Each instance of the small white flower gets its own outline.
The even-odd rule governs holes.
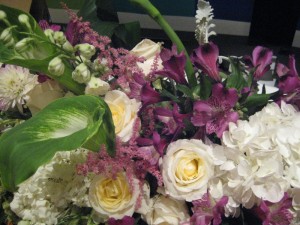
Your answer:
[[[158,195],[154,197],[152,201],[152,205],[150,206],[150,210],[144,215],[142,215],[142,217],[148,224],[155,225],[178,225],[182,222],[187,221],[189,218],[188,210],[185,201],[182,201],[161,195]]]
[[[86,87],[85,90],[85,94],[89,94],[97,96],[101,96],[106,94],[110,88],[110,85],[106,82],[100,79],[101,78],[91,77],[90,81],[88,82]]]
[[[75,50],[78,50],[80,54],[80,55],[87,59],[90,59],[96,52],[96,50],[94,46],[87,43],[82,43],[84,44],[79,44],[75,46]]]
[[[89,69],[85,63],[82,63],[78,65],[72,73],[72,76],[73,80],[74,80],[79,83],[86,83],[90,81],[91,77],[91,73]]]
[[[61,58],[60,57],[56,57],[54,58],[49,62],[48,69],[50,73],[56,76],[60,76],[63,75],[65,68],[65,66]]]
[[[10,108],[14,108],[16,106],[20,112],[24,112],[22,107],[25,103],[28,98],[28,93],[35,87],[38,82],[37,80],[37,76],[30,74],[29,70],[21,67],[12,66],[7,64],[4,68],[0,68],[0,102],[1,110],[6,110]]]

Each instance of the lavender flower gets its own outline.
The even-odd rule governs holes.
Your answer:
[[[222,84],[218,83],[213,86],[212,93],[211,97],[207,100],[202,100],[194,102],[194,114],[191,120],[194,125],[202,127],[202,126],[206,126],[206,132],[209,134],[216,133],[219,138],[222,136],[223,132],[227,129],[230,122],[235,122],[239,119],[238,113],[232,110],[232,109],[238,100],[238,95],[236,89],[230,88],[229,90],[225,89]]]
[[[218,47],[214,43],[210,42],[209,43],[202,45],[196,49],[194,51],[191,57],[191,59],[195,66],[200,69],[206,74],[216,81],[220,81],[221,79],[218,69],[217,64],[217,60],[219,55],[219,51]]]

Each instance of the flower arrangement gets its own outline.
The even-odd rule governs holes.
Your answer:
[[[196,18],[196,37],[200,45],[189,56],[180,40],[153,5],[147,0],[130,0],[145,9],[154,20],[159,23],[174,43],[172,49],[164,48],[162,43],[156,43],[146,38],[131,50],[111,47],[109,37],[102,36],[90,28],[89,22],[85,22],[64,5],[70,16],[70,21],[65,32],[60,31],[60,26],[49,25],[45,20],[38,23],[27,13],[0,5],[0,60],[2,64],[0,70],[0,176],[1,180],[0,193],[0,222],[6,224],[95,224],[122,225],[145,224],[153,225],[266,224],[279,225],[300,223],[300,79],[296,70],[294,57],[290,56],[288,67],[277,62],[274,74],[276,88],[271,89],[260,83],[261,77],[270,70],[273,52],[269,49],[259,46],[254,49],[251,56],[239,57],[220,56],[218,46],[209,41],[214,25],[210,23],[213,16],[209,2],[199,0]]]

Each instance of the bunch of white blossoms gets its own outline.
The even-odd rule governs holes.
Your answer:
[[[87,150],[81,149],[77,150],[68,152],[57,152],[51,162],[39,168],[35,174],[27,180],[19,185],[18,191],[14,193],[14,198],[10,205],[11,209],[21,218],[26,221],[30,221],[30,224],[57,224],[57,218],[67,207],[71,203],[81,207],[85,207],[90,206],[88,198],[88,191],[92,177],[81,176],[76,173],[76,164],[82,163],[86,160]]]
[[[240,203],[247,208],[251,208],[262,200],[266,200],[273,203],[279,202],[283,197],[285,192],[292,193],[300,188],[300,112],[296,110],[293,106],[282,102],[280,107],[274,103],[268,104],[264,109],[250,117],[248,122],[239,120],[237,124],[231,123],[229,126],[229,131],[224,132],[222,139],[225,148],[219,156],[220,163],[218,177],[222,190],[223,194],[229,196],[232,203],[238,207]],[[297,199],[293,199],[295,208]],[[234,212],[233,209],[228,211]]]

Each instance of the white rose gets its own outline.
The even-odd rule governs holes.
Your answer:
[[[145,75],[147,75],[151,72],[151,68],[157,55],[160,53],[161,49],[161,43],[156,43],[148,39],[144,39],[134,47],[131,51],[134,55],[145,58],[145,61],[142,63],[138,63],[139,68],[141,68]],[[162,69],[162,61],[159,56],[157,59],[158,64],[158,68],[156,69]]]
[[[214,167],[212,158],[209,154],[212,152],[212,148],[201,141],[192,139],[192,140],[183,139],[172,143],[168,146],[167,152],[162,161],[160,165],[162,170],[163,179],[166,191],[166,194],[168,194],[174,198],[180,200],[192,201],[201,198],[203,194],[207,193],[207,184],[209,180],[213,177],[214,173]]]
[[[64,93],[62,89],[58,83],[52,80],[48,80],[44,82],[36,85],[28,94],[29,97],[26,104],[29,109],[33,115],[34,115],[41,110],[50,103],[55,100],[59,98],[63,97]]]
[[[88,82],[86,87],[85,90],[85,94],[89,94],[97,96],[104,95],[107,93],[110,88],[110,85],[106,82],[100,79],[101,78],[91,77],[90,81]]]
[[[108,105],[111,111],[114,124],[115,128],[116,135],[124,142],[127,142],[131,137],[133,132],[133,128],[135,121],[137,117],[137,113],[139,109],[141,103],[138,102],[134,99],[129,99],[127,95],[126,94],[122,92],[117,90],[112,90],[114,91],[109,91],[105,96],[104,100]]]
[[[142,215],[142,217],[148,224],[155,225],[179,225],[180,223],[185,221],[189,219],[189,216],[187,208],[185,201],[176,200],[162,195],[159,195],[153,198],[153,204],[150,210],[144,215]]]
[[[121,219],[125,216],[132,216],[134,212],[140,192],[139,182],[136,178],[132,178],[131,184],[134,186],[130,187],[129,183],[125,174],[120,172],[115,179],[106,177],[102,175],[99,175],[94,178],[91,183],[89,193],[89,200],[92,207],[96,213],[94,219],[98,222],[102,222],[106,220],[110,217],[117,219]]]

